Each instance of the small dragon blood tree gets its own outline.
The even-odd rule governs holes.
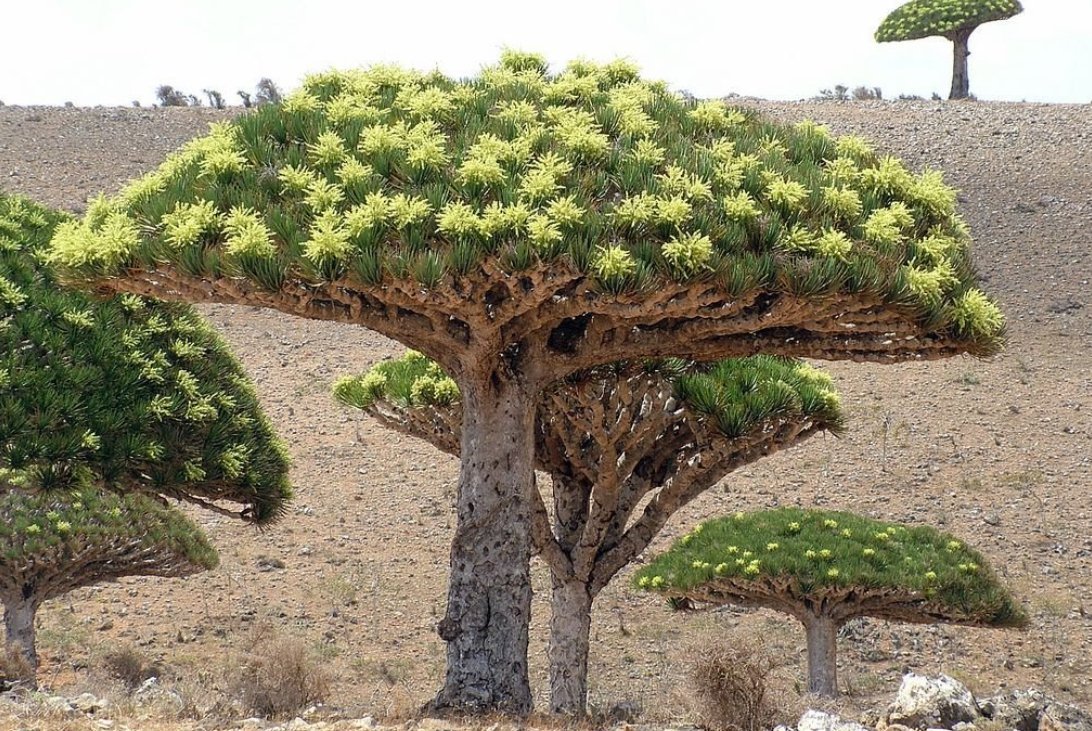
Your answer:
[[[850,513],[786,508],[721,517],[698,526],[635,575],[636,587],[711,605],[733,604],[774,609],[792,615],[804,624],[807,638],[809,691],[830,697],[837,695],[836,642],[839,627],[852,618],[867,616],[901,622],[924,623],[943,622],[983,627],[1025,627],[1027,616],[989,568],[982,556],[951,536],[923,526],[914,527],[881,522]]]
[[[544,391],[536,416],[536,467],[552,476],[552,510],[547,510],[543,495],[536,490],[532,534],[535,549],[551,570],[553,588],[550,651],[551,711],[580,715],[586,708],[588,651],[592,601],[620,569],[636,558],[676,511],[736,469],[825,430],[841,430],[840,404],[827,375],[799,361],[768,356],[754,356],[702,366],[676,361],[614,364],[576,373]],[[393,430],[429,441],[443,451],[458,456],[462,406],[457,386],[436,364],[418,353],[407,353],[403,358],[378,364],[362,376],[342,379],[335,387],[335,395],[342,403],[362,409]]]
[[[91,206],[84,220],[58,228],[49,257],[70,277],[102,292],[131,292],[176,300],[244,303],[371,328],[429,356],[458,384],[462,404],[461,467],[447,606],[437,631],[447,644],[447,673],[434,708],[527,713],[532,704],[527,668],[535,416],[543,389],[572,373],[615,361],[670,357],[710,360],[759,354],[888,362],[995,353],[1001,342],[1003,316],[978,288],[969,263],[967,229],[955,213],[955,196],[935,171],[917,175],[855,138],[836,139],[816,125],[782,126],[716,102],[695,103],[639,76],[632,64],[575,62],[557,74],[537,55],[509,51],[477,77],[460,80],[388,66],[314,75],[288,98],[219,125],[114,197]]]
[[[218,556],[199,528],[178,510],[139,493],[120,494],[93,489],[57,490],[30,493],[13,486],[18,477],[0,475],[0,599],[3,604],[7,644],[23,654],[31,673],[30,677],[10,679],[33,685],[38,662],[35,644],[35,614],[42,603],[78,588],[126,576],[146,575],[181,577],[216,567]]]
[[[40,602],[78,586],[132,574],[178,575],[214,566],[216,557],[196,526],[165,504],[169,497],[259,524],[267,524],[280,516],[290,495],[287,455],[267,422],[243,372],[219,337],[187,306],[146,301],[132,294],[105,302],[59,288],[50,271],[42,265],[42,251],[64,216],[22,199],[0,194],[0,517],[0,598],[4,603],[8,635],[36,666],[32,619]]]
[[[1019,0],[911,0],[890,13],[875,32],[875,41],[880,42],[904,41],[936,36],[944,37],[952,42],[954,51],[953,72],[950,99],[963,99],[969,96],[969,81],[967,60],[970,54],[968,44],[971,33],[979,26],[985,23],[1009,18],[1022,12],[1023,8]]]

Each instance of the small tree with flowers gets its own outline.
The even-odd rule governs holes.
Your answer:
[[[953,537],[929,527],[887,523],[844,512],[785,508],[751,513],[741,513],[701,524],[637,573],[633,581],[638,588],[714,606],[730,604],[774,609],[792,615],[804,624],[807,638],[808,691],[833,698],[837,693],[836,641],[839,627],[852,618],[867,616],[895,621],[919,623],[945,622],[980,627],[1024,627],[1027,617],[981,556]]]

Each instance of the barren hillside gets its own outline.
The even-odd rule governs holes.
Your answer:
[[[985,552],[1028,605],[1033,625],[1026,633],[854,622],[841,645],[848,705],[861,707],[893,693],[904,670],[947,671],[979,691],[1032,686],[1085,707],[1092,701],[1092,106],[929,102],[775,103],[744,100],[786,121],[810,117],[841,133],[861,133],[916,168],[939,167],[961,191],[962,210],[973,228],[979,270],[1010,318],[1009,346],[990,363],[966,359],[894,366],[831,364],[852,420],[843,439],[818,438],[733,476],[676,516],[656,545],[657,550],[702,518],[733,510],[788,504],[850,509],[895,520],[939,524]],[[131,644],[182,676],[222,686],[223,670],[261,627],[301,637],[320,651],[339,677],[334,703],[351,713],[389,714],[413,709],[438,688],[444,649],[433,628],[443,613],[456,461],[334,405],[328,393],[333,379],[400,352],[397,344],[360,328],[300,320],[262,309],[208,306],[202,310],[235,347],[294,457],[298,495],[292,512],[274,529],[258,532],[203,513],[199,518],[223,553],[220,570],[184,581],[139,579],[75,593],[40,613],[44,683],[59,686],[87,683],[88,659],[112,647]],[[73,211],[81,211],[87,196],[115,190],[224,114],[200,109],[69,109],[0,107],[0,187]],[[642,703],[644,721],[666,721],[684,714],[685,667],[695,653],[714,640],[760,638],[790,659],[789,678],[802,678],[803,635],[794,621],[766,611],[673,615],[653,598],[629,592],[626,573],[596,601],[590,674],[593,705],[604,708],[627,700]],[[539,564],[531,651],[533,680],[540,706],[545,702],[548,574]]]

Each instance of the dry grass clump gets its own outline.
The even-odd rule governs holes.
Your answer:
[[[108,676],[121,682],[128,691],[136,690],[147,680],[154,677],[161,678],[164,671],[159,664],[149,660],[146,656],[131,647],[126,646],[106,653],[101,660],[101,667]]]
[[[20,649],[15,646],[4,643],[0,645],[0,692],[6,691],[29,678],[33,677],[33,671]]]
[[[325,701],[328,696],[332,679],[330,674],[304,642],[296,638],[272,636],[267,632],[258,632],[250,651],[241,659],[234,685],[235,695],[247,710],[264,717],[281,718],[294,715],[311,705]]]
[[[704,652],[691,666],[689,677],[693,709],[703,727],[719,731],[757,731],[771,728],[785,719],[787,713],[771,683],[775,671],[784,664],[762,650],[734,643],[723,643]]]

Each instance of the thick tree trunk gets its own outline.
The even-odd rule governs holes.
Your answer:
[[[437,630],[447,643],[447,668],[445,682],[430,710],[466,713],[500,712],[524,716],[533,709],[527,667],[528,630],[531,599],[530,568],[531,545],[530,516],[534,486],[534,405],[519,385],[495,377],[488,383],[462,384],[463,410],[461,465],[456,532],[451,551],[451,572],[446,615]]]
[[[586,713],[587,690],[587,672],[592,602],[594,598],[585,582],[577,580],[563,581],[555,577],[552,596],[549,655],[550,667],[550,713],[582,716]]]
[[[19,680],[31,687],[36,687],[35,677],[38,666],[38,659],[35,646],[35,618],[37,607],[34,602],[27,600],[5,602],[4,617],[7,644],[22,653],[30,668],[30,676],[22,678],[13,678],[9,680]]]
[[[957,31],[947,36],[953,43],[954,54],[952,82],[949,99],[966,99],[969,95],[968,58],[970,54],[968,43],[973,28]]]
[[[808,664],[808,691],[823,697],[832,698],[838,696],[837,681],[836,646],[838,625],[833,618],[821,615],[809,615],[804,622],[806,631]]]

